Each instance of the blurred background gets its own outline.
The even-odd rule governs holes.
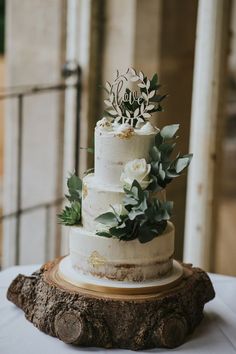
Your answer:
[[[169,188],[169,198],[175,201],[174,221],[176,228],[176,258],[189,260],[195,251],[203,255],[195,258],[195,264],[214,272],[236,276],[236,1],[220,0],[63,0],[0,0],[0,255],[0,266],[4,268],[17,264],[42,263],[66,252],[67,247],[66,230],[57,224],[56,215],[62,206],[67,174],[74,169],[80,173],[93,165],[93,156],[88,154],[84,148],[93,146],[93,131],[96,121],[101,118],[103,109],[103,91],[100,86],[111,77],[117,68],[122,71],[132,66],[150,76],[157,71],[162,87],[162,93],[170,94],[164,105],[165,111],[158,115],[158,126],[176,123],[181,123],[179,150],[184,153],[191,149],[195,156],[189,182],[187,221],[185,228],[187,175],[181,177]],[[205,198],[201,219],[196,215],[199,224],[196,228],[193,202],[196,191]],[[206,154],[199,159],[196,140],[201,147],[207,130],[211,146],[206,148]],[[205,171],[202,183],[195,183],[194,175],[198,168]],[[196,101],[205,89],[205,94],[197,106]],[[205,120],[201,119],[201,112],[209,112]],[[195,123],[199,108],[199,123],[197,130]],[[206,62],[213,70],[203,69]],[[199,245],[197,231],[201,240]]]

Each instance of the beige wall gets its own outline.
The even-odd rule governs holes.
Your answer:
[[[3,117],[4,119],[3,113],[4,115],[3,105],[3,101],[0,101],[0,192],[1,190],[1,180],[3,173],[3,155],[4,137],[4,124]],[[5,62],[3,56],[0,56],[0,87],[4,87],[5,86],[4,77]],[[0,193],[0,204],[1,202],[1,191]]]

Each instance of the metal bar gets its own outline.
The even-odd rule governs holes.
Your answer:
[[[16,217],[16,223],[15,244],[15,264],[17,265],[19,264],[20,256],[20,234],[21,220],[22,198],[22,189],[21,191],[22,183],[22,161],[23,139],[23,96],[21,93],[18,97],[18,137],[17,148],[18,146],[17,155],[17,172],[16,170],[17,178],[17,182],[16,203],[17,212]]]
[[[68,88],[77,88],[77,83],[69,84],[60,83],[56,85],[40,86],[32,86],[28,88],[23,91],[10,92],[5,94],[0,95],[0,100],[2,100],[10,98],[17,98],[21,95],[23,96],[27,96],[31,95],[38,94],[50,91],[55,91],[64,90]]]
[[[77,75],[76,92],[76,113],[75,140],[75,172],[77,176],[79,173],[79,163],[80,143],[80,120],[81,100],[81,78],[82,76],[81,69],[78,65],[77,71]]]
[[[62,203],[64,199],[63,197],[62,197],[48,203],[41,203],[30,207],[24,208],[20,210],[20,213],[23,214],[34,211],[40,209],[44,209],[48,205],[49,207],[56,206]],[[18,211],[16,211],[11,213],[10,213],[0,216],[0,223],[4,220],[10,218],[12,218],[17,216]]]

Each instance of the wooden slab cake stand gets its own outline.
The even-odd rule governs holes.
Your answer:
[[[58,267],[60,259],[46,264],[30,276],[18,275],[13,281],[8,289],[7,298],[24,311],[26,318],[34,324],[40,330],[65,342],[80,346],[87,346],[111,348],[125,348],[135,350],[160,347],[174,348],[183,343],[187,335],[191,333],[201,320],[203,316],[204,304],[214,298],[215,293],[208,275],[199,268],[194,268],[190,265],[183,264],[183,274],[178,283],[174,284],[172,288],[162,288],[158,291],[147,294],[115,294],[111,292],[101,292],[76,286],[64,280],[59,276]]]

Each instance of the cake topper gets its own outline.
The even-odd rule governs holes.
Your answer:
[[[134,68],[130,68],[123,74],[117,70],[115,74],[115,78],[113,82],[106,82],[105,89],[108,95],[104,102],[107,107],[105,113],[115,121],[121,123],[128,123],[134,127],[139,120],[144,122],[149,119],[154,112],[163,111],[160,102],[167,96],[156,94],[160,87],[157,74],[154,74],[151,80],[146,77],[142,71],[138,73]],[[132,91],[133,86],[137,87]]]

